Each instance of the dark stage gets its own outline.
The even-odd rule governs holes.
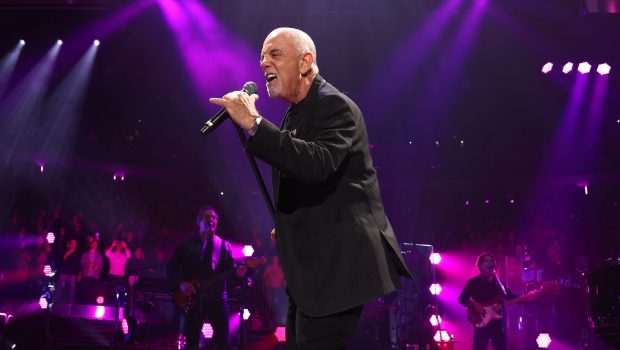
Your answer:
[[[402,280],[399,290],[366,305],[349,349],[472,350],[474,329],[458,299],[468,280],[479,272],[475,261],[482,252],[494,253],[493,270],[507,289],[520,296],[538,290],[536,299],[506,307],[503,316],[508,349],[620,349],[620,73],[620,0],[0,0],[0,339],[0,349],[170,349],[178,347],[179,319],[165,269],[179,243],[196,232],[196,211],[211,204],[219,215],[218,234],[229,243],[236,262],[258,257],[267,259],[229,288],[229,339],[237,349],[285,349],[281,337],[287,308],[286,283],[270,231],[275,225],[231,120],[205,137],[199,130],[220,108],[208,100],[242,88],[247,81],[257,82],[259,115],[278,126],[282,122],[289,103],[269,97],[260,61],[264,38],[276,27],[298,27],[313,38],[320,75],[353,100],[363,113],[370,151],[384,207],[414,281]],[[105,253],[119,242],[119,251],[132,253],[117,266]],[[258,159],[257,169],[271,189],[271,166]],[[206,324],[199,341],[206,348],[215,348]],[[76,253],[72,266],[61,262]]]

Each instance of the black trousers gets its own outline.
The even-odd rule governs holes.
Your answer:
[[[354,333],[362,311],[363,305],[335,314],[319,317],[311,317],[306,315],[299,311],[296,304],[289,297],[289,305],[286,323],[286,344],[288,350],[342,350],[346,348],[346,344],[352,337]]]
[[[506,337],[504,327],[503,320],[497,320],[489,323],[486,327],[479,329],[474,329],[474,337],[473,350],[486,350],[489,340],[491,340],[494,350],[506,350]]]
[[[199,346],[199,341],[203,323],[208,320],[213,329],[213,338],[218,350],[230,350],[229,323],[229,319],[228,304],[223,300],[203,301],[197,305],[186,315],[184,321],[183,332],[186,337],[186,350],[196,350]]]

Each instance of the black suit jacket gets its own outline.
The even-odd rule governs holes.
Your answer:
[[[323,316],[356,307],[393,291],[400,285],[398,275],[411,276],[405,264],[392,228],[384,212],[376,175],[369,150],[367,134],[362,113],[354,102],[318,75],[304,100],[289,108],[281,129],[264,119],[245,147],[248,151],[273,166],[273,191],[276,209],[276,230],[278,251],[289,289],[289,294],[304,314],[311,316]]]

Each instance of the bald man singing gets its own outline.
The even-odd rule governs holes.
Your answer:
[[[288,349],[344,349],[354,332],[365,303],[392,292],[400,286],[399,276],[412,277],[405,264],[394,233],[384,211],[376,174],[368,147],[368,137],[362,112],[352,100],[324,80],[319,74],[315,45],[307,34],[295,28],[279,28],[272,31],[264,41],[260,61],[269,97],[283,100],[291,104],[279,129],[256,109],[257,94],[250,96],[243,92],[231,92],[220,98],[211,98],[211,102],[226,108],[233,121],[251,135],[245,149],[272,166],[273,195],[276,208],[275,239],[288,286],[289,308],[287,315],[286,334]]]

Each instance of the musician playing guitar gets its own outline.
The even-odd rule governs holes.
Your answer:
[[[212,207],[207,206],[200,209],[197,216],[198,233],[182,241],[177,248],[167,267],[168,279],[179,288],[178,293],[192,302],[186,304],[182,313],[181,328],[186,338],[185,349],[198,349],[202,324],[207,320],[211,323],[214,333],[214,339],[218,350],[230,350],[229,329],[229,313],[227,301],[227,278],[219,278],[219,276],[234,276],[241,277],[245,274],[246,266],[235,267],[230,244],[216,235],[218,216]],[[203,287],[208,284],[208,288]]]
[[[522,302],[534,300],[538,294],[531,292],[522,296],[518,296],[511,292],[499,279],[495,271],[496,264],[494,255],[486,252],[480,255],[477,260],[477,267],[480,272],[480,274],[468,280],[458,300],[463,305],[468,307],[468,317],[474,326],[474,331],[473,350],[485,350],[490,339],[495,350],[506,350],[506,345],[505,322],[503,317],[505,304],[512,304],[516,302]]]

